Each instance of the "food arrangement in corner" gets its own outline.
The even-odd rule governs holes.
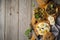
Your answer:
[[[33,10],[33,15],[31,20],[31,26],[30,29],[25,32],[26,35],[29,35],[29,40],[58,40],[56,39],[56,36],[53,31],[57,30],[57,29],[54,29],[55,27],[53,25],[55,25],[56,22],[55,21],[56,21],[57,16],[59,15],[59,9],[56,3],[53,2],[53,1],[50,1],[50,0],[36,0],[37,3],[38,3],[38,7],[34,8],[34,10]],[[53,27],[54,27],[54,28]],[[58,32],[57,32],[58,33]]]

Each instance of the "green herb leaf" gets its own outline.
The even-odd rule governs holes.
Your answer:
[[[39,13],[35,14],[35,18],[37,19],[40,18],[39,14],[37,14]]]
[[[35,5],[36,4],[32,3],[32,7],[35,7]]]
[[[30,31],[31,33],[31,29],[27,29],[25,32],[25,34],[28,38],[29,36]]]

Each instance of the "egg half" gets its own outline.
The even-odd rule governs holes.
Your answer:
[[[45,32],[49,32],[50,31],[50,27],[48,23],[42,22],[36,25],[37,32],[38,30],[39,35],[44,35]]]

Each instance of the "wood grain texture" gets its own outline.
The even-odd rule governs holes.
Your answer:
[[[0,0],[0,40],[4,40],[4,19],[5,7],[5,0]]]
[[[18,12],[17,14],[18,10],[18,0],[6,0],[6,19],[5,32],[5,40],[18,40]]]
[[[32,9],[32,5],[31,4],[32,0],[0,0],[0,40],[27,40],[27,38],[24,33],[26,29],[30,27],[30,25],[29,25],[31,20],[31,16],[32,12],[31,13]]]
[[[24,32],[27,31],[25,30],[31,26],[29,25],[31,20],[31,13],[32,15],[31,10],[31,0],[19,0],[19,40],[28,40],[25,35]]]
[[[5,3],[6,9],[5,7],[6,12],[5,17],[5,40],[11,39],[9,38],[10,36],[9,37],[9,32],[10,22],[10,14],[9,16],[10,12],[10,5],[11,1],[10,0],[6,0]]]

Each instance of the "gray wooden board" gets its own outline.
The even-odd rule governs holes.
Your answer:
[[[0,40],[27,40],[27,38],[24,33],[26,29],[30,27],[30,25],[29,25],[31,20],[32,10],[32,4],[31,6],[32,0],[0,0]]]
[[[12,2],[10,0],[7,0],[5,1],[5,6],[6,6],[5,11],[7,12],[5,13],[5,40],[7,40],[10,39],[10,36],[9,37],[10,17],[9,17],[10,15],[9,15],[10,14],[10,3]],[[9,19],[8,19],[9,18]]]
[[[4,17],[5,9],[4,11],[5,7],[5,0],[0,0],[0,40],[4,40]]]
[[[26,29],[30,27],[30,24],[29,26],[31,19],[31,13],[32,15],[31,10],[31,0],[19,0],[19,40],[28,40],[24,33],[26,30]]]
[[[18,12],[17,14],[18,10],[18,0],[6,0],[6,16],[5,14],[6,18],[5,31],[5,40],[18,40],[18,34],[19,36],[18,31]]]

